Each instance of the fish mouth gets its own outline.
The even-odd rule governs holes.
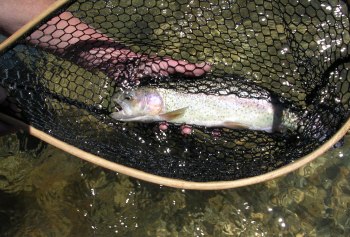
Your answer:
[[[118,103],[114,103],[116,104],[112,107],[114,107],[114,111],[112,112],[119,112],[123,110],[122,106]]]
[[[119,112],[123,110],[123,106],[122,106],[124,98],[125,98],[125,96],[124,92],[120,91],[116,93],[112,96],[112,103],[111,105],[113,109],[113,112]]]
[[[111,104],[111,112],[119,112],[123,110],[123,108],[121,104],[117,101],[113,100]]]

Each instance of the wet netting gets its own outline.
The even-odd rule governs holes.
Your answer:
[[[308,154],[320,146],[339,130],[349,117],[350,93],[350,60],[349,9],[346,1],[294,0],[265,1],[223,0],[202,1],[198,0],[129,0],[89,1],[80,0],[70,2],[63,8],[49,16],[19,40],[15,46],[2,53],[0,60],[0,83],[9,93],[8,101],[13,105],[4,110],[30,125],[74,146],[111,161],[155,175],[191,181],[226,181],[261,175],[286,165]],[[158,122],[122,121],[112,118],[111,114],[121,109],[114,99],[116,93],[146,88],[166,89],[180,93],[178,98],[186,94],[193,97],[193,103],[203,106],[198,112],[208,113],[207,101],[195,97],[202,94],[218,96],[223,101],[231,95],[246,99],[266,101],[276,109],[272,124],[278,128],[266,131],[255,129],[191,125],[191,134],[184,134],[183,124],[169,122],[165,124]],[[160,125],[164,125],[168,129],[162,130]],[[245,99],[245,106],[251,106]],[[252,125],[258,121],[251,120]]]

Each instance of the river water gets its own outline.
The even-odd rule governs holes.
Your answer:
[[[347,236],[350,232],[350,217],[349,213],[350,195],[350,137],[346,137],[345,143],[341,148],[333,149],[299,170],[284,177],[252,186],[220,191],[195,191],[170,188],[148,183],[97,167],[24,134],[3,136],[0,140],[0,220],[0,236],[300,236]]]

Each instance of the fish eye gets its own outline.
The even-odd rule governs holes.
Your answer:
[[[124,99],[127,100],[132,100],[132,99],[135,94],[133,91],[128,91],[124,93]]]

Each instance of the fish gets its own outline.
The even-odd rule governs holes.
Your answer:
[[[112,97],[113,102],[120,107],[120,110],[113,112],[110,116],[117,121],[132,122],[167,122],[177,124],[184,124],[208,127],[222,127],[236,129],[245,129],[269,132],[283,132],[287,130],[295,130],[297,127],[297,116],[287,110],[284,110],[282,106],[274,101],[273,99],[245,98],[240,97],[234,94],[219,95],[200,93],[191,93],[172,89],[151,87],[140,87],[133,89],[126,89],[116,92]]]

